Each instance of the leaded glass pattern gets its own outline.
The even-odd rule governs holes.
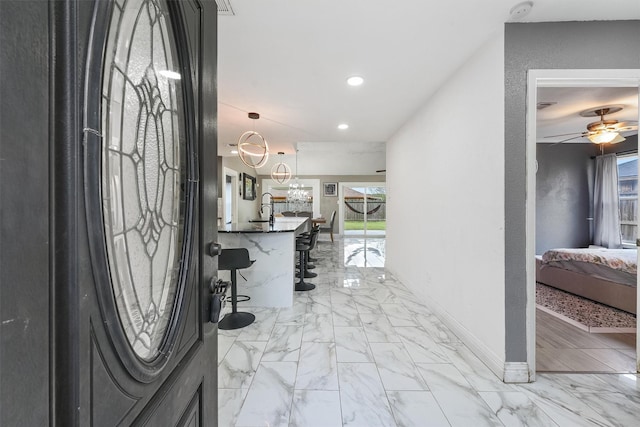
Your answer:
[[[172,315],[180,277],[185,213],[185,170],[184,111],[174,43],[166,5],[162,0],[116,0],[106,47],[102,94],[102,200],[105,238],[111,282],[122,327],[136,355],[145,361],[152,361],[159,353]]]

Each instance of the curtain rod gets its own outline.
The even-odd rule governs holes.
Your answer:
[[[635,154],[639,153],[638,152],[638,149],[631,149],[633,150],[629,150],[618,152],[614,153],[618,155]]]
[[[612,153],[607,153],[610,154],[622,155],[633,154],[638,154],[638,149],[631,149],[633,150],[629,150]],[[598,156],[592,156],[589,158],[594,159]]]

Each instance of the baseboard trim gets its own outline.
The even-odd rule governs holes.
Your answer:
[[[521,378],[521,369],[523,368],[518,366],[517,370],[510,366],[511,362],[506,362],[492,351],[480,340],[459,322],[434,301],[422,298],[424,303],[470,350],[477,357],[500,379],[505,382],[528,382],[528,381],[507,381],[506,374],[507,365],[509,364],[509,368],[514,374],[509,373],[509,378]],[[415,289],[412,285],[411,281],[396,272],[391,270],[390,273],[411,289]],[[413,291],[419,297],[423,296]],[[528,380],[528,368],[527,371],[527,380]],[[518,373],[517,377],[514,372]],[[524,363],[525,367],[528,364]]]
[[[492,351],[480,340],[435,302],[424,302],[442,322],[466,345],[473,354],[477,356],[499,379],[504,380],[504,360],[499,357]]]
[[[531,382],[529,367],[528,363],[524,362],[505,362],[504,367],[504,376],[503,381],[506,383],[526,383]]]

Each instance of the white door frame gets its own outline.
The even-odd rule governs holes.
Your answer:
[[[236,171],[227,167],[223,167],[223,174],[222,179],[223,183],[222,190],[222,214],[221,216],[223,224],[226,224],[228,220],[226,217],[226,203],[228,197],[226,193],[226,177],[229,176],[233,179],[231,184],[232,190],[231,192],[232,194],[231,200],[232,208],[232,216],[235,222],[239,221],[238,220],[238,200],[239,178],[240,174]]]
[[[527,98],[526,141],[526,259],[527,272],[526,276],[527,298],[526,314],[527,348],[527,360],[531,381],[535,380],[536,366],[536,331],[535,322],[536,318],[535,289],[535,223],[536,201],[536,141],[537,87],[640,87],[640,69],[610,69],[608,70],[528,70]],[[640,354],[637,350],[640,346],[640,317],[637,322],[636,348],[637,368],[640,372]],[[637,297],[637,307],[640,307],[640,291]]]

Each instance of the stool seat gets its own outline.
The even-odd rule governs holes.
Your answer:
[[[237,289],[237,270],[250,267],[255,262],[250,259],[247,248],[231,248],[222,250],[218,258],[218,270],[229,270],[231,273],[231,284],[232,312],[227,314],[223,319],[218,322],[218,328],[224,330],[229,330],[241,328],[247,326],[255,321],[255,315],[247,312],[237,312],[237,305],[238,300]]]
[[[308,253],[312,247],[311,242],[301,239],[296,241],[296,251],[300,251],[304,252],[306,258],[308,258]],[[305,259],[304,276],[304,278],[312,278],[317,277],[317,273],[310,272],[309,269],[314,269],[315,267],[314,265],[310,265]],[[296,273],[296,277],[300,277],[300,273]]]
[[[228,249],[223,249],[220,254],[218,258],[218,270],[224,270],[241,269],[250,267],[255,261],[250,260],[249,254],[247,248],[232,248]]]
[[[313,249],[313,236],[311,232],[305,232],[297,236],[297,243],[303,243],[310,246],[309,250]],[[309,252],[306,255],[306,270],[316,269],[315,265],[311,264],[313,262],[319,261],[318,260],[309,256]],[[314,276],[308,276],[311,277],[316,277]]]

